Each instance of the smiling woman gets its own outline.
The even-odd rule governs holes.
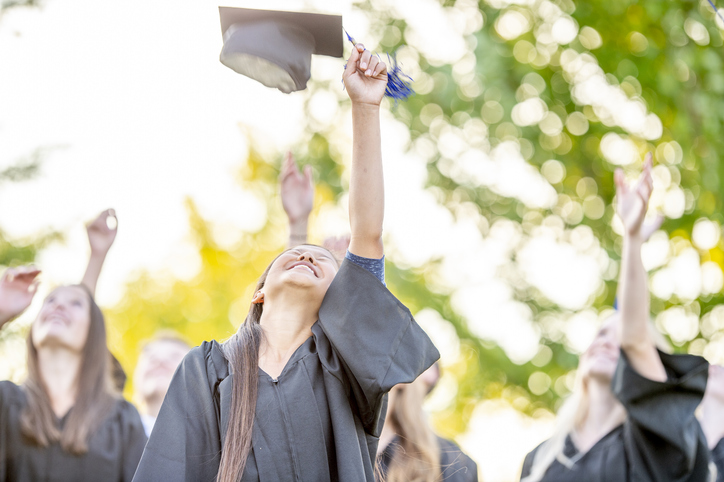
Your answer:
[[[174,480],[179,481],[214,480],[225,482],[271,480],[364,482],[374,480],[374,464],[379,435],[384,421],[387,392],[398,383],[410,383],[436,360],[439,354],[410,313],[384,286],[382,231],[384,196],[378,108],[387,84],[386,65],[359,44],[352,50],[343,79],[351,100],[354,136],[350,194],[351,236],[349,250],[340,267],[331,252],[319,246],[300,244],[280,254],[266,269],[258,281],[247,317],[236,334],[224,343],[205,342],[187,355],[174,377],[134,479],[138,481]]]
[[[106,342],[106,331],[104,318],[92,295],[104,258],[115,237],[115,229],[110,230],[106,223],[110,211],[105,211],[88,228],[92,254],[83,284],[57,287],[45,299],[27,339],[27,356],[28,378],[20,388],[7,380],[0,383],[0,480],[54,480],[65,481],[88,480],[131,481],[146,440],[139,415],[133,406],[121,398],[112,383],[110,362],[111,358]],[[36,291],[39,270],[28,267],[7,270],[0,280],[0,326],[20,315],[29,305]]]

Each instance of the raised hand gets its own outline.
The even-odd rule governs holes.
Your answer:
[[[22,266],[24,267],[12,268],[7,269],[0,279],[0,326],[22,314],[29,306],[36,292],[39,282],[36,278],[40,274],[40,270],[33,266]]]
[[[351,238],[350,235],[346,235],[338,237],[329,237],[325,238],[322,245],[333,254],[336,260],[341,264],[345,257],[347,251],[349,247]]]
[[[299,171],[292,153],[288,152],[281,171],[280,177],[281,197],[283,207],[291,224],[307,220],[313,208],[314,194],[314,188],[312,178],[312,170],[310,165],[305,166],[303,173]]]
[[[388,80],[386,64],[368,50],[366,50],[362,44],[357,44],[353,49],[348,61],[343,77],[344,83],[349,96],[353,103],[377,105],[379,106],[384,95]]]
[[[92,253],[105,255],[109,250],[115,240],[117,232],[117,218],[114,209],[109,209],[100,213],[96,219],[86,226],[89,241]],[[113,228],[108,226],[108,218],[114,218],[115,223]]]
[[[616,170],[614,178],[616,187],[617,199],[617,211],[623,223],[627,235],[634,236],[645,239],[643,235],[647,233],[649,237],[658,226],[653,229],[642,229],[651,193],[653,189],[652,166],[652,154],[648,152],[644,164],[643,171],[636,182],[633,186],[629,186],[626,182],[623,171],[619,169]]]

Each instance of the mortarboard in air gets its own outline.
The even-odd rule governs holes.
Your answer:
[[[236,72],[258,81],[267,87],[276,88],[285,93],[289,93],[305,89],[310,76],[311,54],[343,57],[342,16],[331,15],[225,7],[219,7],[222,34],[224,42],[220,57],[222,63]]]

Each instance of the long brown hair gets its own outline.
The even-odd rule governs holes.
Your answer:
[[[21,432],[30,442],[42,447],[58,442],[65,451],[79,456],[87,452],[89,438],[109,412],[117,395],[111,381],[109,361],[110,353],[107,346],[105,321],[102,312],[87,289],[81,285],[71,285],[82,288],[88,297],[90,322],[87,339],[82,352],[82,359],[77,379],[77,393],[74,405],[70,410],[62,431],[53,410],[46,385],[40,373],[37,350],[32,341],[32,330],[27,339],[27,356],[28,376],[23,386],[27,399],[27,403],[20,416]]]
[[[395,450],[388,466],[385,482],[404,482],[408,481],[423,482],[441,481],[441,458],[440,447],[435,434],[430,426],[422,407],[424,398],[427,392],[427,387],[423,381],[419,379],[410,384],[400,385],[393,388],[395,392],[385,424],[390,422],[399,436],[399,447]]]
[[[232,393],[229,419],[222,450],[220,464],[217,476],[217,482],[236,482],[241,478],[251,449],[253,424],[258,393],[258,377],[260,348],[263,340],[263,331],[260,322],[263,311],[263,303],[252,303],[246,318],[234,335],[224,343],[223,348],[230,367],[232,379]],[[258,280],[254,293],[260,290],[264,287],[269,271],[278,258],[289,250],[284,250],[267,267]]]

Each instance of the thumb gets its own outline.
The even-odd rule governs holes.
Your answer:
[[[304,169],[304,175],[309,184],[312,184],[312,169],[311,165],[307,164]]]
[[[357,68],[357,64],[361,55],[364,50],[364,46],[361,44],[356,44],[353,48],[347,63],[345,70],[345,75],[349,76],[356,72]]]

